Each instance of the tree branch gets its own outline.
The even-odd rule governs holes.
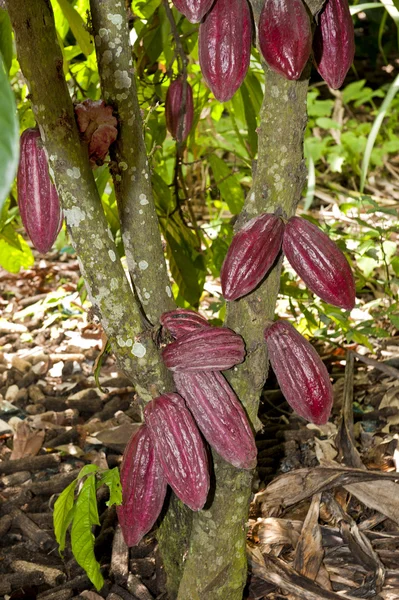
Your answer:
[[[102,91],[104,100],[112,105],[118,117],[119,129],[118,139],[111,149],[111,156],[113,160],[112,173],[120,216],[122,235],[128,264],[134,283],[135,288],[149,322],[156,323],[162,312],[175,308],[168,277],[151,184],[151,175],[148,163],[143,133],[143,124],[138,101],[127,21],[125,3],[112,0],[90,0],[91,12]]]

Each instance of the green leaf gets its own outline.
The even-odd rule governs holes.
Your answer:
[[[1,57],[0,58],[0,213],[11,188],[17,169],[19,157],[19,128],[16,110],[15,98],[6,75]]]
[[[372,3],[368,2],[370,3],[366,3],[355,5],[350,6],[350,12],[352,16],[353,16],[361,12],[371,9],[378,8],[382,8],[384,4],[378,3]],[[399,0],[393,0],[394,2],[399,4]],[[396,7],[399,8],[399,6]]]
[[[232,214],[239,214],[242,208],[244,201],[244,193],[235,175],[227,164],[215,154],[211,154],[209,157],[209,162],[211,166],[215,180],[216,185],[220,191],[222,197],[228,206]]]
[[[205,272],[195,267],[194,249],[190,249],[181,236],[179,231],[168,229],[165,233],[165,238],[167,242],[167,254],[169,261],[172,276],[178,286],[181,296],[192,306],[197,306],[202,292],[205,276]]]
[[[17,238],[19,245],[20,243],[21,250],[10,244],[4,239],[0,239],[0,266],[10,273],[18,273],[22,267],[23,268],[27,269],[33,266],[34,262],[34,258],[28,245],[24,239],[18,233]]]
[[[8,224],[0,230],[0,239],[5,240],[7,244],[18,250],[22,253],[22,247],[20,241],[20,237],[12,225]]]
[[[133,0],[132,5],[132,10],[134,14],[143,19],[149,19],[153,14],[160,4],[161,0]]]
[[[93,473],[84,482],[77,498],[75,512],[72,524],[71,535],[72,550],[76,561],[86,572],[90,580],[99,591],[102,587],[104,582],[100,569],[100,566],[95,557],[94,550],[94,543],[95,539],[92,530],[92,526],[100,524],[97,506],[96,491],[96,481]]]
[[[12,33],[12,29],[10,20],[8,14],[7,10],[0,9],[0,50],[7,73],[10,71],[13,55]]]
[[[119,469],[117,467],[103,472],[100,479],[97,484],[97,488],[104,484],[108,486],[110,493],[110,499],[106,502],[107,506],[112,506],[113,504],[120,505],[122,502],[122,491],[119,472]]]
[[[83,467],[79,473],[77,477],[78,480],[83,478],[87,475],[98,472],[99,468],[97,465],[93,464],[88,464]]]
[[[74,496],[77,483],[76,479],[65,488],[56,501],[54,505],[53,521],[55,537],[59,545],[60,554],[64,550],[65,544],[66,532],[71,522],[74,515],[73,509],[74,505]]]
[[[87,56],[90,55],[94,48],[93,40],[89,32],[87,31],[85,23],[81,16],[67,0],[57,0],[58,3],[64,15],[68,22],[74,36],[83,53]]]

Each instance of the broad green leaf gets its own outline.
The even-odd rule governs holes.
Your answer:
[[[15,99],[6,74],[1,57],[0,58],[0,212],[12,186],[18,165],[19,155],[19,128],[16,110]]]
[[[7,73],[9,72],[11,67],[13,55],[12,30],[11,23],[8,14],[7,10],[0,9],[0,50]]]
[[[354,5],[349,7],[351,15],[353,16],[359,13],[370,9],[379,8],[383,8],[383,4],[379,3],[372,3],[368,2],[370,3],[366,3]],[[399,4],[399,0],[393,0],[394,2]],[[399,6],[396,7],[399,8]]]
[[[134,14],[143,19],[149,19],[153,14],[160,4],[162,0],[133,0],[132,5],[132,9]]]
[[[65,488],[56,501],[54,505],[53,521],[55,537],[59,545],[60,554],[64,549],[65,545],[66,532],[72,520],[73,516],[72,510],[74,505],[74,498],[77,481],[76,479]]]
[[[34,262],[34,258],[28,245],[22,236],[18,235],[17,238],[21,248],[21,250],[10,244],[4,239],[0,239],[0,266],[10,273],[18,273],[22,267],[23,268],[27,269],[33,266]]]
[[[58,34],[63,42],[69,30],[69,24],[67,20],[64,15],[64,14],[56,0],[51,0],[52,7],[54,15],[55,22],[57,34]]]
[[[257,114],[259,114],[256,109],[253,103],[252,98],[251,89],[247,85],[246,79],[240,89],[243,101],[246,123],[247,124],[248,140],[251,151],[250,155],[252,159],[256,155],[258,143],[258,136],[256,131],[257,127]]]
[[[212,169],[215,181],[215,185],[219,188],[222,198],[227,204],[232,214],[239,214],[242,208],[244,201],[244,193],[235,175],[227,164],[215,154],[209,156],[209,162]]]
[[[74,36],[83,53],[87,56],[90,55],[94,48],[93,40],[89,32],[87,31],[85,23],[81,16],[67,0],[57,0],[58,3],[64,15],[68,22]]]
[[[20,237],[12,225],[8,224],[0,230],[0,238],[7,242],[11,246],[16,249],[22,252],[22,247],[20,241]]]
[[[338,130],[342,128],[342,125],[330,118],[326,117],[320,117],[316,119],[316,125],[321,128],[324,129],[338,129]]]
[[[93,464],[88,464],[83,467],[79,473],[77,477],[78,480],[83,478],[87,475],[94,473],[96,473],[99,471],[99,467],[97,465]]]
[[[71,530],[71,536],[72,550],[76,561],[86,572],[90,580],[99,591],[102,587],[104,582],[100,569],[100,566],[95,557],[94,550],[94,543],[95,539],[92,530],[92,526],[100,524],[97,506],[96,491],[96,481],[93,473],[84,482],[77,498],[76,503],[76,507]]]
[[[119,472],[119,469],[116,467],[112,469],[103,472],[100,479],[97,484],[97,488],[104,484],[108,486],[110,493],[110,499],[106,502],[107,506],[112,506],[113,504],[120,505],[122,502],[122,491]]]
[[[165,234],[165,238],[167,242],[167,254],[169,261],[172,276],[178,286],[181,296],[192,306],[197,306],[202,292],[205,275],[203,271],[196,268],[194,257],[184,240],[180,237],[178,232],[174,232],[174,236],[169,229]]]

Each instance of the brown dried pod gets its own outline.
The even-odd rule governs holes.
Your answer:
[[[333,391],[327,370],[316,351],[306,339],[289,323],[285,321],[277,321],[265,329],[264,333],[268,350],[269,358],[282,392],[286,400],[296,413],[305,419],[316,424],[325,424],[328,420],[333,405]]]
[[[210,9],[214,1],[215,0],[173,0],[175,7],[192,23],[199,23],[206,14]]]
[[[273,214],[265,213],[248,221],[233,238],[221,270],[221,281],[223,297],[227,300],[235,300],[251,292],[261,281],[273,265],[280,251],[283,237],[284,227],[283,221]]]
[[[180,499],[194,511],[200,510],[205,504],[209,489],[209,468],[207,454],[203,441],[193,418],[185,405],[184,400],[177,394],[171,393],[160,396],[149,403],[146,407],[144,413],[150,436],[156,449],[166,480]]]
[[[315,225],[300,217],[292,217],[286,225],[283,240],[283,251],[292,266],[310,290],[320,297],[324,301],[345,309],[350,310],[355,306],[355,284],[352,271],[343,253],[331,239]]]
[[[242,84],[248,69],[250,61],[252,34],[252,26],[250,10],[246,0],[217,0],[199,28],[199,61],[204,79],[216,98],[221,102],[229,100]]]
[[[162,508],[166,493],[167,485],[161,464],[155,452],[153,443],[149,435],[147,427],[144,423],[132,437],[127,445],[123,456],[120,473],[122,489],[122,504],[116,508],[118,517],[126,544],[130,547],[138,544],[142,538],[154,525]]]
[[[258,30],[259,44],[262,55],[270,68],[289,80],[298,80],[310,56],[312,45],[312,35],[310,19],[302,0],[265,0],[260,17]]]
[[[177,390],[184,399],[199,428],[208,442],[225,461],[239,468],[251,469],[256,466],[257,451],[253,434],[243,408],[236,395],[222,374],[214,371],[208,372],[181,372],[173,374]]]
[[[117,120],[113,115],[113,111],[111,106],[107,106],[103,100],[94,101],[89,99],[75,106],[75,113],[80,133],[81,132],[83,141],[88,145],[89,158],[92,166],[98,165],[102,165],[111,145],[116,139],[118,134],[117,129]]]
[[[243,361],[245,356],[245,348],[243,338],[228,328],[220,327],[210,327],[188,333],[171,343],[163,350],[162,355],[163,360],[167,368],[173,371],[221,371],[226,370]]]
[[[40,252],[44,254],[50,250],[53,245],[62,226],[63,215],[56,189],[50,178],[46,154],[41,142],[40,133],[37,128],[29,128],[22,133],[20,141],[20,158],[17,176],[18,203],[21,219],[25,229],[35,248]]]
[[[184,83],[180,78],[170,84],[167,92],[165,104],[165,109],[166,125],[173,138],[180,142],[185,140],[188,136],[192,126],[194,114],[192,88],[188,82]],[[185,102],[182,101],[185,93]]]
[[[211,327],[211,326],[206,319],[196,312],[191,310],[178,308],[174,310],[163,313],[160,318],[161,325],[166,328],[173,337],[178,338],[188,333],[207,327]]]
[[[318,16],[318,24],[314,33],[313,46],[314,59],[318,72],[331,88],[338,89],[343,85],[346,75],[354,59],[355,50],[354,27],[347,0],[327,0],[324,5],[322,10]]]

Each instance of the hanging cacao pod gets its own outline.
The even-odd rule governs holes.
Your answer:
[[[272,214],[265,213],[248,221],[234,236],[221,269],[221,281],[223,297],[227,300],[235,300],[251,292],[261,281],[273,265],[280,250],[283,238],[284,226],[282,219]]]
[[[312,45],[312,35],[310,19],[302,0],[266,0],[261,12],[258,29],[259,45],[262,55],[270,68],[289,80],[298,80],[310,56]]]
[[[75,113],[79,130],[82,135],[83,140],[88,146],[89,158],[92,166],[101,166],[109,150],[110,145],[116,140],[118,134],[117,127],[117,120],[113,115],[113,110],[111,106],[106,105],[103,100],[94,101],[89,98],[83,102],[75,105]]]
[[[44,254],[50,250],[61,228],[63,215],[56,189],[50,178],[46,154],[41,142],[39,129],[31,128],[22,133],[20,143],[20,158],[17,176],[18,203],[21,219],[25,229],[35,248],[40,252]]]
[[[184,399],[198,426],[207,441],[225,461],[239,468],[250,469],[255,468],[257,451],[253,434],[248,422],[245,412],[236,395],[222,374],[215,371],[207,372],[181,372],[173,374],[177,390]]]
[[[166,125],[173,138],[180,142],[185,140],[188,136],[192,126],[194,114],[192,88],[188,82],[184,83],[180,78],[170,84],[167,92],[165,104],[165,109]],[[186,93],[186,100],[183,104],[183,93]]]
[[[199,60],[202,73],[205,81],[218,101],[224,102],[230,99],[242,84],[248,69],[250,61],[252,34],[252,27],[250,10],[246,0],[217,0],[199,28]]]
[[[277,321],[265,329],[264,333],[268,350],[269,358],[282,392],[287,402],[298,415],[315,424],[325,424],[328,420],[333,405],[333,391],[327,370],[316,351],[309,342],[286,321]]]
[[[160,322],[169,332],[174,338],[178,338],[185,334],[193,332],[206,327],[211,327],[211,326],[206,319],[196,312],[188,309],[183,309],[179,308],[179,309],[174,310],[163,313],[160,318]]]
[[[138,544],[144,535],[150,531],[159,515],[166,495],[167,484],[160,461],[157,456],[146,425],[144,423],[129,441],[123,456],[120,472],[122,491],[122,504],[117,507],[118,518],[126,544],[130,547]]]
[[[318,72],[331,88],[338,89],[343,85],[346,75],[353,61],[355,52],[354,27],[347,0],[327,0],[318,16],[318,24],[315,30],[313,42],[313,49],[314,59]]]
[[[152,440],[163,469],[166,480],[180,500],[195,511],[199,510],[204,506],[209,490],[209,469],[207,453],[199,431],[192,416],[185,405],[184,401],[178,394],[170,393],[158,397],[150,402],[146,407],[144,413],[150,436]]]
[[[283,240],[283,251],[291,265],[310,290],[324,301],[350,311],[355,305],[355,283],[351,269],[343,253],[331,239],[315,225],[300,217],[292,217],[286,225]]]
[[[192,23],[199,23],[205,15],[210,9],[214,1],[215,0],[173,0],[173,3],[179,12],[180,12]]]
[[[229,369],[244,360],[245,352],[244,342],[241,336],[228,328],[216,327],[207,327],[200,330],[196,330],[181,337],[171,343],[163,350],[162,355],[163,360],[167,368],[173,371],[221,371]]]

